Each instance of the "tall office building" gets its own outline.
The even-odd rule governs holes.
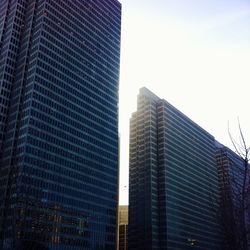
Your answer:
[[[0,5],[0,177],[0,211],[1,249],[55,249],[65,250],[90,249],[115,249],[116,243],[117,178],[118,168],[118,90],[121,16],[121,4],[116,0],[1,0]]]
[[[121,205],[120,204],[119,209],[118,222],[119,220],[118,227],[118,236],[119,234],[118,241],[118,250],[127,250],[128,248],[128,206],[126,205]]]
[[[215,214],[210,202],[210,194],[218,195],[218,179],[215,161],[215,144],[212,136],[166,101],[161,99],[145,88],[142,88],[138,97],[137,110],[132,116],[130,123],[130,135],[129,210],[129,250],[166,249],[170,250],[193,249],[191,248],[211,250],[220,249],[219,229]]]
[[[216,152],[216,160],[219,176],[219,185],[220,191],[219,206],[220,204],[218,215],[222,229],[222,233],[224,241],[224,250],[239,249],[250,249],[250,214],[249,210],[250,204],[250,195],[249,191],[250,185],[250,164],[245,163],[244,159],[234,152],[220,143],[216,142],[217,151]],[[249,246],[244,246],[245,244]]]

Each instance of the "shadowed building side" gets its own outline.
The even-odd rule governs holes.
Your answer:
[[[245,171],[245,162],[241,157],[231,150],[220,143],[216,143],[217,150],[216,153],[216,161],[218,169],[220,194],[219,203],[219,210],[218,217],[221,224],[224,242],[224,250],[243,249],[247,248],[243,244],[245,239],[245,244],[249,244],[247,250],[250,246],[250,211],[249,213],[250,199],[249,187],[250,179],[249,164],[247,164],[247,171]],[[244,177],[245,179],[245,187],[243,187],[244,183]]]
[[[130,153],[129,166],[130,170],[129,175],[129,206],[133,209],[129,210],[129,249],[158,249],[159,245],[159,230],[158,195],[158,190],[157,147],[157,109],[156,104],[159,99],[155,96],[151,95],[140,95],[138,98],[138,110],[132,116],[130,126]]]
[[[215,212],[211,208],[210,197],[212,192],[217,198],[218,194],[218,179],[215,161],[215,146],[213,137],[166,101],[159,98],[145,88],[141,88],[138,98],[137,110],[132,116],[130,126],[130,163],[129,220],[129,249],[187,249],[191,248],[212,250],[220,249],[220,240],[218,223]]]
[[[120,52],[121,6],[117,0],[80,1],[60,0],[1,0],[0,5],[0,228],[1,236],[0,249],[7,250],[23,249],[32,246],[39,248],[59,250],[96,249],[116,249],[116,220],[118,180],[118,91]]]

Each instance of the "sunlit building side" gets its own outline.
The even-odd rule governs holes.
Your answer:
[[[118,228],[119,226],[119,233],[118,246],[118,250],[127,250],[128,248],[128,206],[126,205],[120,205],[119,208],[119,216],[118,214],[119,223]]]

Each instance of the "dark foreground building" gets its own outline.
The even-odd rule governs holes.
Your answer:
[[[213,137],[166,101],[161,99],[145,88],[142,88],[138,97],[137,110],[132,116],[130,126],[130,157],[129,226],[129,250],[165,249],[172,250],[200,249],[213,250],[220,249],[219,232],[214,206],[212,210],[210,199],[211,194],[218,196],[218,179],[215,161],[215,144]]]
[[[61,250],[94,249],[115,249],[116,229],[118,155],[118,122],[117,117],[119,62],[120,46],[121,4],[116,0],[0,0],[0,213],[1,249],[56,249]]]

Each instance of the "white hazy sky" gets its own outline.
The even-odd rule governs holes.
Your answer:
[[[250,145],[250,6],[250,0],[122,0],[122,31],[121,54],[120,89],[120,122],[119,126],[121,139],[120,158],[120,204],[128,204],[128,176],[129,154],[129,120],[132,112],[136,111],[136,99],[140,87],[144,86],[148,88],[160,97],[168,101],[210,133],[220,142],[232,148],[227,131],[229,121],[232,134],[237,140],[237,117],[239,117],[248,145]]]

